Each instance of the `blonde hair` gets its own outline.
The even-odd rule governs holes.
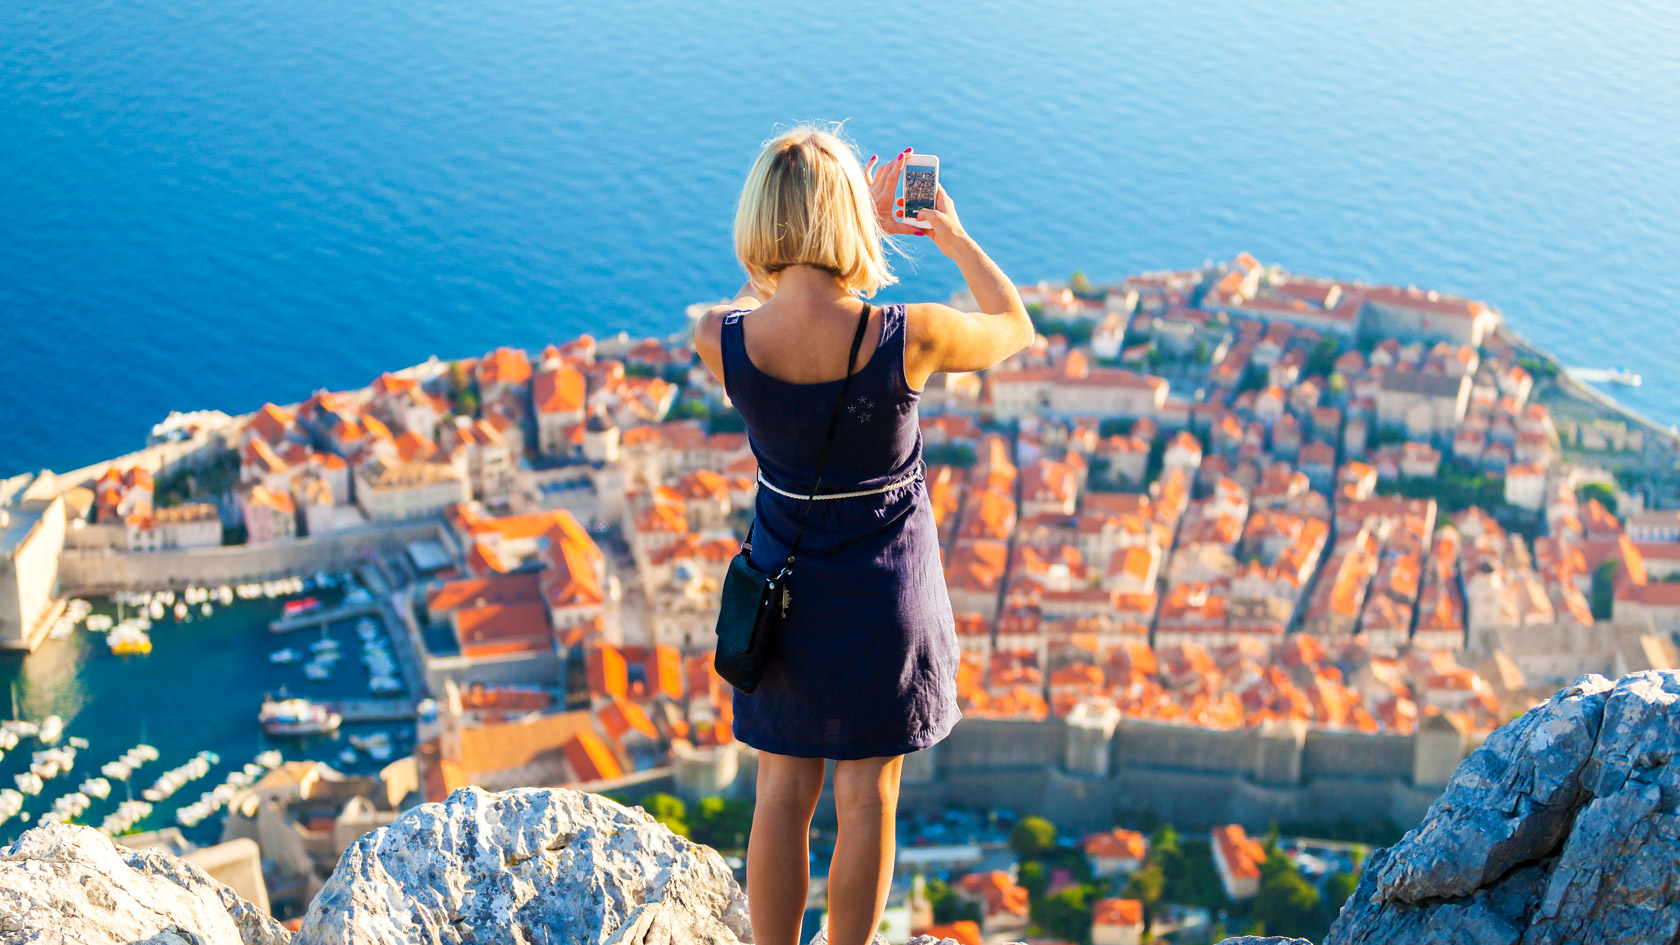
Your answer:
[[[833,272],[847,291],[872,296],[879,288],[897,282],[887,263],[883,244],[885,235],[876,215],[863,169],[855,152],[834,130],[801,124],[768,141],[754,162],[740,196],[734,226],[735,249],[740,262],[754,281],[773,286],[778,273],[792,265],[806,264]]]

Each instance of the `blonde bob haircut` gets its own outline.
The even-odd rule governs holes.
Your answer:
[[[753,163],[740,197],[733,228],[736,254],[752,281],[773,287],[781,270],[804,263],[833,273],[846,291],[867,296],[897,281],[887,264],[883,243],[886,238],[875,212],[862,166],[852,147],[833,130],[802,124],[769,140]]]

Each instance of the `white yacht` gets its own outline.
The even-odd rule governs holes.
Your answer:
[[[54,714],[49,716],[41,723],[37,736],[40,742],[47,745],[55,745],[63,735],[64,723],[60,716]]]

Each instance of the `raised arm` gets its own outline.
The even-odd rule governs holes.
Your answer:
[[[1032,344],[1034,333],[1032,322],[1012,282],[963,229],[951,200],[942,186],[937,193],[935,209],[921,211],[917,218],[933,224],[927,232],[941,251],[957,264],[980,311],[965,312],[941,303],[912,304],[907,310],[906,380],[913,386],[921,388],[930,374],[941,372],[970,372],[989,368]]]

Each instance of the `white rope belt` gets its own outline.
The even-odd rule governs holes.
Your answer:
[[[810,499],[821,500],[857,497],[882,493],[914,480],[922,474],[919,466],[916,471],[878,488],[847,492],[820,494],[814,496],[793,493],[779,488],[767,480],[760,469],[757,481],[777,493],[792,498],[803,500]]]

